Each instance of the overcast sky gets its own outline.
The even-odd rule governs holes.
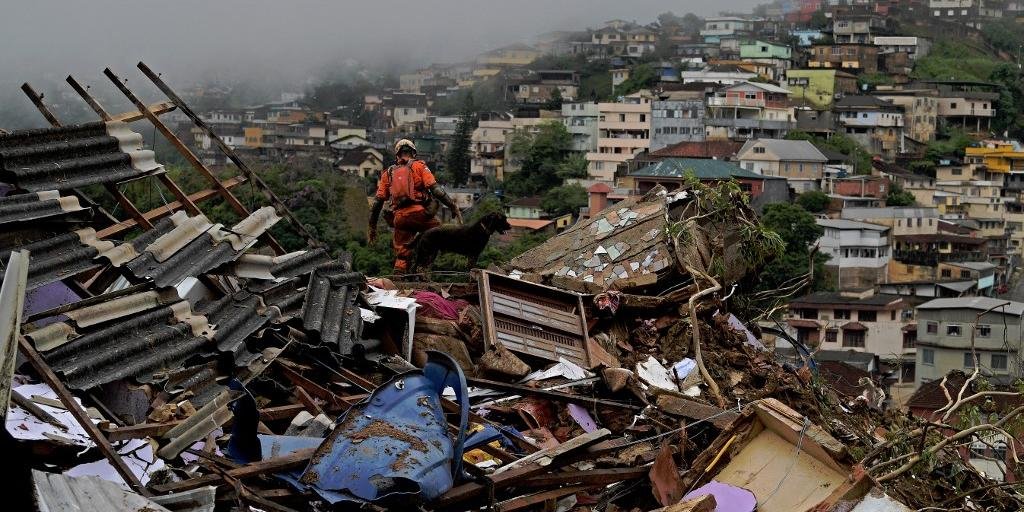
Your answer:
[[[681,1],[621,0],[249,0],[0,0],[0,83],[16,83],[44,76],[61,79],[69,73],[97,78],[106,65],[127,75],[136,61],[143,60],[162,73],[176,76],[215,73],[256,75],[276,72],[307,73],[347,58],[385,62],[403,60],[444,61],[466,59],[482,51],[557,29],[581,29],[615,17],[647,23],[664,11],[710,15],[725,9],[750,9],[757,0]]]

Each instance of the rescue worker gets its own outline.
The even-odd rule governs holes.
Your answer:
[[[376,241],[378,219],[387,200],[389,208],[384,213],[385,220],[393,229],[392,245],[395,255],[394,274],[405,274],[413,255],[413,249],[410,245],[418,234],[441,224],[435,216],[440,202],[451,211],[460,225],[463,221],[461,212],[444,190],[437,182],[433,174],[423,161],[416,159],[416,148],[412,141],[403,138],[395,144],[396,163],[381,173],[369,221],[368,239],[371,244]]]

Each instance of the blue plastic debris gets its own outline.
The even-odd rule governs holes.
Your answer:
[[[298,480],[332,504],[342,502],[405,502],[411,499],[425,502],[436,498],[451,488],[461,475],[463,445],[468,419],[467,388],[465,378],[458,366],[448,355],[437,352],[428,352],[428,361],[424,368],[397,376],[375,390],[367,399],[351,408],[345,413],[332,433],[315,452],[311,463]],[[448,435],[448,425],[440,401],[441,394],[446,387],[454,388],[460,410],[458,435],[454,443]]]

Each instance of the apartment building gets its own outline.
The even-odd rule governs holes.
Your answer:
[[[834,42],[842,44],[854,43],[861,44],[873,44],[876,36],[889,33],[887,19],[883,16],[873,13],[865,14],[835,14],[832,26]]]
[[[883,225],[840,219],[817,219],[816,223],[824,229],[823,236],[817,241],[822,254],[830,256],[830,260],[826,264],[826,271],[840,289],[855,288],[870,288],[887,279],[890,256],[890,228]]]
[[[791,93],[791,99],[805,101],[817,109],[828,109],[836,99],[843,96],[857,93],[857,79],[855,75],[836,69],[791,69],[786,72],[784,85]]]
[[[824,176],[824,167],[828,159],[810,141],[800,140],[770,139],[748,140],[736,154],[736,160],[743,168],[758,174],[786,178],[790,188],[798,193],[810,190],[818,190],[821,186],[821,181]]]
[[[935,90],[922,88],[908,89],[884,89],[880,88],[873,95],[878,98],[891,103],[903,109],[903,123],[905,135],[917,142],[927,142],[935,139],[938,120],[938,108],[939,102]]]
[[[937,89],[938,107],[937,114],[941,122],[950,127],[957,127],[972,133],[986,135],[991,129],[991,122],[995,115],[995,103],[999,97],[999,85],[973,82],[948,80],[944,81],[926,81],[921,83]]]
[[[872,74],[878,72],[878,48],[872,44],[861,43],[814,44],[811,48],[811,53],[808,60],[807,67],[812,68],[826,68],[847,70],[856,73],[865,73]]]
[[[599,133],[598,125],[599,113],[599,105],[595,102],[581,102],[577,103],[562,103],[562,120],[572,137],[572,150],[579,152],[593,152],[597,150],[597,144]]]
[[[787,324],[796,331],[798,340],[811,347],[827,350],[850,350],[875,354],[884,359],[904,360],[913,364],[915,351],[913,336],[906,340],[904,328],[912,324],[913,311],[900,296],[876,294],[870,289],[858,291],[826,292],[816,292],[792,300],[788,305]]]
[[[674,144],[687,141],[703,141],[705,137],[705,127],[704,122],[706,115],[705,97],[703,91],[673,91],[662,95],[652,102],[652,109],[651,126],[652,132],[650,150],[655,151]]]
[[[990,377],[1006,377],[1020,375],[1019,356],[1021,348],[1021,319],[1024,314],[1024,303],[986,297],[936,298],[917,307],[917,369],[915,383],[919,386],[924,383],[940,379],[955,368],[971,374],[977,364],[983,374]]]
[[[871,96],[845,96],[834,104],[833,109],[839,117],[839,128],[873,153],[878,154],[890,160],[903,149],[904,123],[904,113],[902,108],[890,102]]]
[[[890,227],[892,236],[937,234],[938,230],[939,213],[935,207],[884,207],[882,208],[844,208],[840,213],[840,219],[860,221]]]
[[[598,139],[596,151],[587,153],[588,173],[590,179],[614,184],[618,167],[632,159],[637,153],[649,149],[651,140],[651,127],[652,97],[648,92],[642,91],[625,97],[618,103],[598,103]]]
[[[505,147],[507,136],[515,129],[511,119],[497,118],[499,119],[483,120],[479,121],[471,136],[472,155],[471,160],[471,175],[480,179],[487,178],[499,180],[504,180]]]
[[[765,69],[767,77],[774,81],[778,81],[792,65],[792,49],[786,45],[756,40],[751,42],[740,44],[739,49],[740,59],[747,62],[766,65]]]
[[[721,138],[738,139],[781,138],[795,127],[794,109],[787,102],[790,91],[771,84],[755,82],[744,82],[721,88],[707,99],[706,137],[710,139]]]

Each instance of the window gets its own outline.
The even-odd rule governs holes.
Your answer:
[[[955,168],[951,170],[951,174],[955,176],[959,176],[962,175],[962,171],[963,172],[961,168]]]
[[[951,102],[950,107],[952,109],[956,109],[957,107],[957,103],[955,102]]]
[[[938,322],[928,321],[926,324],[926,332],[929,334],[937,334],[938,330]]]
[[[856,347],[863,348],[865,345],[865,336],[864,331],[852,331],[848,330],[843,332],[843,340],[842,347]]]
[[[835,309],[834,312],[834,318],[837,320],[849,320],[851,317],[850,310],[842,309]]]
[[[960,337],[962,334],[961,326],[958,324],[948,324],[946,330],[947,336]]]
[[[759,147],[754,147],[754,153],[757,154],[764,154],[765,152],[765,148],[763,147],[757,146]]]
[[[975,368],[974,360],[974,356],[971,352],[967,352],[963,354],[963,368]]]
[[[1007,446],[1003,443],[996,443],[993,447],[993,458],[1000,461],[1006,461],[1007,453]]]
[[[838,340],[838,329],[827,329],[825,334],[825,341],[831,343],[836,343]]]
[[[934,350],[929,348],[925,348],[921,350],[922,364],[930,365],[934,365]]]
[[[891,321],[895,321],[896,319],[896,311],[894,310],[892,310],[890,315],[890,319]]]
[[[946,268],[941,270],[941,276],[945,278],[949,278],[953,275],[951,269]]]
[[[971,271],[965,270],[961,270],[960,273],[960,277],[964,279],[968,279],[971,277],[970,272]]]
[[[801,309],[800,312],[800,318],[805,319],[817,319],[817,310],[813,309]]]
[[[646,114],[640,114],[639,119],[640,117],[640,122],[646,122]]]
[[[994,370],[1008,370],[1008,358],[1006,354],[991,354],[991,363],[990,367]]]
[[[864,310],[858,312],[858,321],[865,322],[874,322],[877,320],[877,316],[876,311],[862,311]]]
[[[903,340],[902,345],[904,349],[910,349],[915,347],[916,343],[916,331],[908,331],[903,333]]]
[[[624,122],[626,121],[626,117],[625,114],[619,114],[619,122]]]

